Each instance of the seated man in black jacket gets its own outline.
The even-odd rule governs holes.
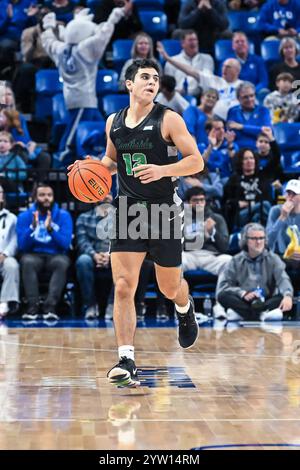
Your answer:
[[[199,269],[205,270],[217,276],[224,267],[231,259],[231,255],[225,254],[228,249],[228,245],[229,237],[227,225],[222,215],[214,213],[206,202],[206,198],[205,191],[199,187],[192,187],[185,192],[185,200],[189,203],[192,208],[192,221],[185,220],[185,248],[182,254],[182,265],[183,271]],[[203,245],[200,250],[198,247],[187,249],[188,242],[197,236],[203,237]],[[203,211],[203,219],[198,221],[196,219],[196,208]]]

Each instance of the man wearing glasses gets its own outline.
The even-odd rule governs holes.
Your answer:
[[[269,109],[264,106],[256,104],[256,95],[255,86],[250,82],[245,81],[236,88],[237,98],[240,104],[229,109],[227,119],[227,124],[228,128],[236,133],[235,143],[241,148],[245,148],[256,149],[256,141],[258,134],[262,132],[263,127],[272,127],[270,113]]]
[[[219,277],[216,294],[217,300],[225,309],[228,321],[237,321],[241,319],[267,321],[282,320],[283,313],[292,309],[293,301],[293,288],[290,280],[285,270],[285,265],[278,255],[268,249],[266,243],[266,233],[264,227],[257,223],[250,223],[245,226],[241,234],[240,246],[242,251],[233,257]]]

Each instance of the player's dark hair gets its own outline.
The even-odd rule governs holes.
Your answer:
[[[133,62],[127,69],[125,73],[125,80],[129,80],[134,81],[135,77],[137,73],[140,68],[153,68],[157,71],[158,75],[160,75],[160,71],[158,66],[156,62],[154,60],[150,59],[140,59],[133,61]]]

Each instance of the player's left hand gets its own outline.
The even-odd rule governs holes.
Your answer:
[[[149,164],[145,164],[134,167],[133,166],[134,176],[134,177],[139,178],[141,182],[141,183],[146,184],[160,179],[165,176],[164,173],[164,167],[159,165]]]

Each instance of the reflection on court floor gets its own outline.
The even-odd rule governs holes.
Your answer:
[[[183,351],[178,347],[176,328],[138,328],[136,336],[136,362],[139,369],[142,386],[137,389],[119,389],[109,385],[105,373],[117,361],[113,328],[0,328],[0,449],[183,449],[233,446],[243,448],[253,447],[294,448],[300,444],[300,331],[297,325],[278,325],[268,329],[246,324],[241,327],[222,328],[218,325],[201,328],[198,342],[191,350]]]

